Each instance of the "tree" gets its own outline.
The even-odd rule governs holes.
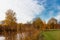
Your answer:
[[[43,21],[39,18],[36,18],[33,22],[34,27],[39,30],[40,29],[42,29],[43,25]]]
[[[16,21],[15,12],[12,11],[14,10],[9,9],[8,11],[7,9],[6,15],[5,22],[4,20],[4,25],[6,25],[12,27],[11,29],[15,28],[17,25]]]
[[[54,27],[55,24],[53,23],[49,23],[51,24],[48,24],[50,28],[48,29],[55,29],[55,25]]]
[[[47,25],[49,26],[46,26],[50,29],[55,29],[57,27],[55,25],[57,24],[57,20],[55,18],[51,18],[48,22]]]

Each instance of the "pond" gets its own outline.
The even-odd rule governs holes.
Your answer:
[[[1,36],[0,35],[0,40],[23,40],[25,37],[25,33],[19,33],[15,34],[11,33],[12,34],[8,34],[4,36],[5,35]]]
[[[5,37],[4,36],[0,36],[0,40],[5,40]]]

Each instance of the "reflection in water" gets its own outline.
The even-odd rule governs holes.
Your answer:
[[[22,38],[21,39],[22,35],[18,33],[17,36],[17,40],[21,40]]]
[[[17,40],[24,40],[26,36],[26,34],[24,33],[18,33],[17,36]]]
[[[12,30],[14,31],[8,30],[3,30],[3,32],[1,32],[0,36],[0,40],[25,40],[25,39],[28,35],[28,33],[24,32],[19,32]]]
[[[18,40],[16,39],[17,37],[17,33],[15,32],[7,32],[5,35],[5,40]]]
[[[1,36],[0,35],[0,40],[23,40],[24,38],[24,33],[17,33],[17,34],[13,32],[14,33],[12,33],[8,32],[10,33],[5,33],[5,35]]]
[[[5,37],[1,36],[0,35],[0,40],[5,40]]]

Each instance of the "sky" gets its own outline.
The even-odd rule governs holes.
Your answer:
[[[0,21],[5,19],[5,14],[8,9],[12,9],[15,13],[16,11],[16,16],[18,24],[19,23],[25,23],[33,21],[34,18],[40,17],[42,20],[47,22],[51,17],[53,17],[57,19],[59,22],[60,20],[60,0],[0,0]]]

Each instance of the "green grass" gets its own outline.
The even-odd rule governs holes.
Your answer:
[[[43,31],[43,33],[42,33],[44,37],[43,36],[44,40],[60,40],[60,30],[51,30],[49,31]]]

